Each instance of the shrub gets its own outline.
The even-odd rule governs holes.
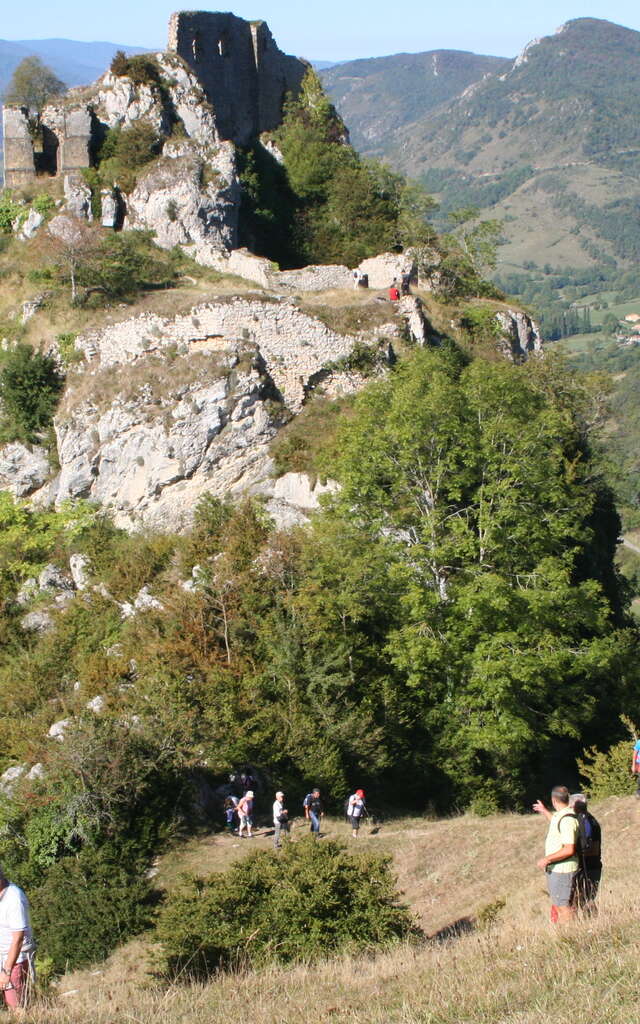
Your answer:
[[[28,214],[25,206],[16,202],[13,198],[12,192],[8,190],[3,190],[0,194],[0,231],[7,234],[11,233],[13,223],[18,219],[24,220]]]
[[[577,760],[581,777],[585,779],[587,792],[592,799],[603,799],[607,797],[629,795],[634,789],[635,781],[630,772],[631,754],[631,744],[629,740],[622,740],[604,752],[592,747],[585,751],[582,760]],[[628,730],[633,743],[637,738],[637,731],[633,723],[626,716],[621,716],[621,720]]]
[[[160,84],[161,71],[158,63],[152,56],[145,54],[129,57],[120,49],[113,57],[110,67],[111,72],[118,77],[129,77],[135,85],[147,85],[151,86]]]
[[[75,348],[76,334],[72,333],[64,333],[57,336],[58,349],[61,360],[66,367],[83,361],[84,357],[83,352]]]
[[[46,218],[56,209],[56,203],[52,196],[47,193],[41,193],[36,196],[32,203],[32,208]]]
[[[63,377],[59,374],[54,359],[33,351],[31,346],[21,343],[14,348],[3,354],[0,363],[0,399],[2,403],[2,419],[0,423],[0,438],[5,441],[16,440],[31,442],[35,440],[37,435],[50,425],[64,382]]]
[[[102,186],[111,187],[116,186],[126,192],[132,191],[135,186],[138,170],[150,162],[161,152],[162,140],[153,125],[149,121],[140,120],[124,127],[118,125],[108,131],[98,153],[98,176]]]
[[[170,286],[176,279],[176,260],[173,255],[153,245],[149,232],[131,231],[126,233],[106,235],[98,246],[78,269],[78,282],[88,289],[88,293],[100,294],[107,299],[113,299],[133,297],[142,290]]]
[[[143,865],[134,863],[126,866],[115,850],[104,848],[99,851],[86,849],[77,858],[67,857],[57,862],[50,870],[44,883],[30,892],[34,931],[38,938],[40,952],[51,959],[56,971],[82,966],[105,958],[123,941],[144,929],[150,923],[152,912],[152,890],[144,876]]]
[[[488,306],[468,305],[463,310],[460,323],[463,330],[469,339],[471,343],[489,342],[494,343],[500,334],[500,327],[496,317],[496,310]]]
[[[414,930],[409,913],[397,900],[388,858],[368,855],[351,855],[343,844],[332,840],[321,844],[308,839],[288,846],[279,854],[261,851],[204,880],[192,878],[184,889],[171,894],[159,917],[158,935],[162,944],[164,967],[169,973],[205,977],[217,969],[275,961],[309,960],[343,948],[360,949],[376,946],[410,935]]]

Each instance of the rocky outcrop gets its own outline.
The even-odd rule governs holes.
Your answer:
[[[495,318],[500,328],[500,334],[497,340],[501,350],[511,361],[520,362],[525,360],[532,355],[541,354],[543,350],[543,343],[538,325],[525,313],[519,310],[507,309],[496,313]]]
[[[187,524],[199,496],[206,492],[222,496],[242,493],[267,474],[270,463],[267,445],[276,433],[278,407],[269,405],[273,386],[255,349],[240,345],[222,359],[202,353],[182,362],[170,359],[160,368],[158,359],[143,357],[136,366],[137,385],[103,404],[99,403],[100,381],[96,380],[96,394],[74,405],[70,394],[56,421],[60,466],[57,501],[84,496],[112,509],[116,523],[131,529],[146,522],[165,529],[178,529]],[[150,380],[144,380],[146,371],[156,383],[159,371],[166,372],[166,385],[156,392]]]
[[[25,498],[40,488],[44,484],[51,472],[46,449],[36,446],[28,447],[19,442],[14,442],[0,446],[0,490],[8,490],[15,498]]]
[[[166,143],[161,160],[154,162],[150,169],[138,179],[135,189],[127,198],[124,228],[141,228],[153,231],[156,243],[163,248],[170,249],[177,245],[191,247],[191,254],[202,263],[210,262],[211,255],[233,249],[237,244],[240,186],[236,171],[234,147],[227,142],[214,149],[204,149],[186,141]]]
[[[339,485],[334,481],[313,481],[307,473],[289,472],[275,480],[265,490],[270,496],[267,506],[268,512],[279,528],[284,529],[307,522],[310,513],[319,509],[322,495],[335,493]]]
[[[64,178],[64,191],[66,203],[66,211],[79,219],[83,219],[89,221],[93,220],[91,201],[91,191],[88,185],[84,181],[79,174],[67,174]]]

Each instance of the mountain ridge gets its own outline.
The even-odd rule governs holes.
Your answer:
[[[364,112],[336,84],[346,67],[322,75],[326,87],[349,124],[354,142],[367,155],[380,157],[402,172],[422,181],[441,203],[440,224],[452,208],[473,205],[484,215],[503,221],[505,241],[497,256],[503,269],[521,271],[527,263],[602,273],[610,282],[634,267],[640,252],[635,240],[640,237],[640,175],[636,166],[640,145],[640,126],[636,114],[640,98],[640,32],[603,19],[585,18],[568,21],[552,34],[530,42],[515,59],[469,83],[448,99],[412,118],[390,124],[378,121],[374,138],[370,130],[376,106],[384,105],[385,75],[381,57],[369,65],[369,79],[377,80],[378,92]],[[396,77],[392,104],[402,104],[403,79]]]

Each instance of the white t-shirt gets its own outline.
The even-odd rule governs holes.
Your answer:
[[[283,804],[280,800],[276,800],[273,805],[273,818],[274,824],[280,824],[279,820],[279,816],[283,810]]]
[[[354,794],[355,795],[350,796],[347,812],[348,816],[358,818],[363,815],[364,805],[364,800]]]
[[[0,895],[0,957],[3,961],[10,949],[14,933],[20,931],[25,933],[21,950],[16,962],[24,961],[28,955],[34,948],[30,919],[29,906],[27,898],[23,891],[16,885],[10,883]]]

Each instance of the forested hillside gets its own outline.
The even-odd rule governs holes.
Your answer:
[[[223,802],[249,773],[258,821],[273,819],[272,794],[282,787],[293,808],[317,785],[327,812],[340,812],[354,784],[365,787],[381,814],[519,811],[559,777],[576,783],[584,750],[628,741],[621,715],[639,719],[637,627],[630,613],[631,592],[614,563],[621,522],[601,455],[604,387],[601,377],[577,376],[542,349],[537,325],[483,276],[493,262],[495,226],[459,221],[456,231],[439,236],[427,217],[433,205],[423,189],[356,153],[316,74],[306,68],[276,127],[241,146],[221,137],[198,72],[168,52],[151,58],[117,55],[91,101],[101,116],[101,146],[81,175],[40,175],[0,197],[0,633],[0,864],[29,894],[45,977],[94,963],[145,929],[157,952],[158,983],[175,993],[189,978],[424,941],[425,936],[399,897],[388,858],[367,849],[356,857],[337,841],[296,843],[280,854],[259,851],[220,874],[156,886],[161,856],[221,827]]]
[[[386,157],[391,139],[405,126],[419,122],[441,105],[461,94],[466,88],[486,75],[507,70],[512,64],[507,59],[451,50],[437,50],[424,53],[403,53],[385,57],[349,61],[322,72],[322,79],[326,89],[350,128],[351,139],[355,147],[365,154]]]

